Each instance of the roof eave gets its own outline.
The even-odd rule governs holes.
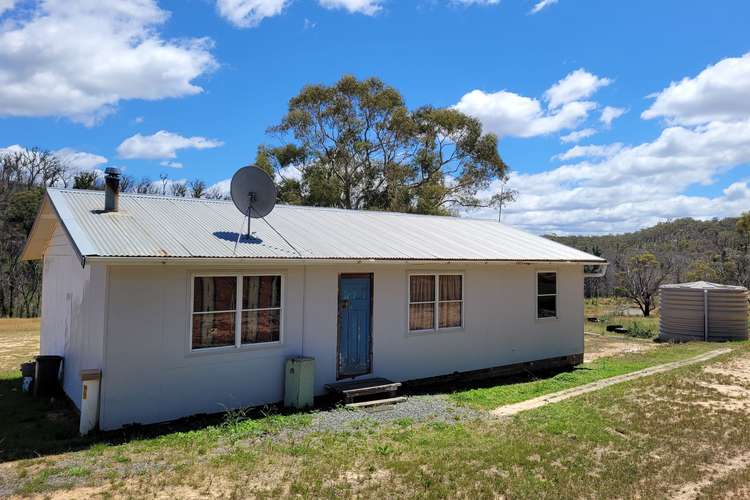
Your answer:
[[[401,259],[367,258],[269,258],[247,257],[184,257],[128,256],[88,256],[87,260],[91,262],[99,262],[107,264],[151,264],[174,265],[222,265],[245,264],[321,265],[340,264],[400,264],[423,265],[474,264],[512,264],[535,265],[545,264],[586,265],[599,265],[606,264],[607,260],[566,260],[544,259]]]
[[[31,230],[26,240],[21,256],[21,260],[26,261],[42,259],[55,228],[49,227],[49,222],[58,223],[63,229],[82,267],[86,265],[87,255],[93,255],[93,246],[85,234],[78,225],[61,200],[56,200],[55,191],[47,190],[45,194],[41,205],[37,213]]]

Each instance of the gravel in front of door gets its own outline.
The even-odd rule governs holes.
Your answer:
[[[385,405],[368,408],[350,408],[342,407],[316,413],[308,430],[314,431],[350,431],[364,424],[394,423],[400,421],[410,420],[415,422],[429,420],[433,421],[452,422],[488,417],[486,412],[459,406],[454,403],[445,395],[416,395],[407,397],[406,401],[391,405]]]

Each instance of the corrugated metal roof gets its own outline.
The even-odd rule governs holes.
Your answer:
[[[231,202],[134,194],[120,194],[120,212],[102,212],[104,197],[103,192],[49,188],[48,196],[67,231],[83,256],[120,257],[210,258],[402,260],[551,261],[605,262],[600,258],[494,221],[459,218],[279,205],[263,220],[253,220],[252,228],[255,238],[241,240],[235,251],[235,242],[243,218]]]

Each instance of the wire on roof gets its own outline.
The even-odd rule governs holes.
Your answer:
[[[289,242],[274,226],[264,218],[261,219],[278,235],[295,251],[300,258],[304,257],[303,256],[296,248],[296,247]]]

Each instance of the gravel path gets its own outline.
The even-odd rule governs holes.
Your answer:
[[[406,419],[416,422],[428,420],[433,420],[445,422],[454,422],[479,418],[486,418],[486,412],[479,411],[457,405],[444,395],[418,395],[407,397],[406,401],[390,405],[385,405],[368,408],[348,408],[344,407],[318,413],[314,415],[310,428],[316,431],[328,431],[349,430],[363,423],[390,423]]]
[[[283,431],[272,438],[277,441],[283,441],[292,438],[297,439],[314,432],[349,432],[368,427],[401,422],[413,423],[427,421],[454,423],[463,421],[488,418],[489,414],[485,411],[477,410],[456,405],[447,395],[439,394],[435,395],[421,395],[407,396],[406,401],[391,405],[385,405],[368,408],[352,408],[340,407],[328,410],[324,410],[314,413],[310,424],[302,428]]]

